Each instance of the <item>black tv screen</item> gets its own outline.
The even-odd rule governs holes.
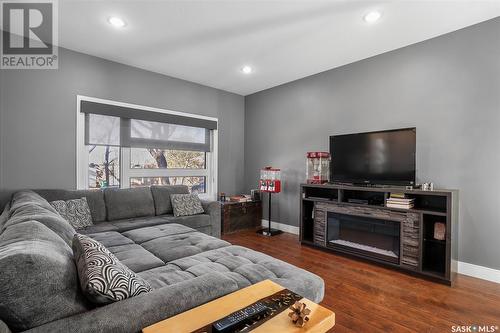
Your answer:
[[[352,134],[330,136],[330,151],[332,159],[331,168],[332,181],[337,182],[355,184],[410,185],[415,184],[416,157],[416,128],[408,128],[394,130]]]

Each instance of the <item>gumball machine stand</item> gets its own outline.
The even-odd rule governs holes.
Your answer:
[[[272,193],[279,193],[281,190],[281,180],[280,169],[274,168],[269,166],[261,169],[260,174],[259,189],[263,192],[267,192],[269,201],[268,204],[268,227],[259,230],[256,232],[265,236],[272,236],[277,235],[283,232],[280,230],[271,228],[272,206]]]

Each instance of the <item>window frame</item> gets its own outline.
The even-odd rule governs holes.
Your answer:
[[[130,188],[130,178],[135,177],[162,177],[185,176],[199,176],[206,177],[206,192],[198,195],[203,199],[216,200],[217,196],[218,172],[218,129],[210,131],[210,138],[212,151],[206,153],[206,160],[205,169],[135,169],[130,167],[130,148],[124,147],[120,147],[120,188]],[[204,116],[188,113],[144,106],[79,95],[77,95],[77,103],[76,154],[76,189],[89,189],[89,182],[88,171],[89,159],[88,146],[85,145],[85,114],[80,112],[80,107],[81,101],[86,101],[133,108],[156,112],[195,118],[210,120],[218,122],[218,118]]]

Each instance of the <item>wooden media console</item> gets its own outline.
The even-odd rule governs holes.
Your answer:
[[[457,240],[458,222],[458,190],[436,190],[432,191],[410,190],[394,187],[368,187],[340,185],[317,185],[301,184],[300,239],[301,243],[369,260],[447,284],[451,284],[457,269],[457,260],[458,244]],[[404,194],[408,198],[413,199],[414,207],[409,209],[391,208],[387,206],[387,200],[392,193]],[[436,236],[444,225],[444,237]]]

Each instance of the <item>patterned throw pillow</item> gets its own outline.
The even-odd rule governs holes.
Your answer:
[[[171,194],[171,201],[173,209],[173,213],[175,217],[182,216],[186,216],[200,214],[204,213],[204,210],[202,206],[201,202],[199,198],[196,194]]]
[[[82,229],[89,226],[93,225],[91,213],[86,198],[82,197],[81,199],[74,199],[65,201],[61,200],[54,201],[50,202],[50,203],[60,215],[72,225],[76,229]]]
[[[0,216],[0,233],[1,235],[2,231],[4,224],[8,221],[10,208],[10,203],[8,203],[4,208],[4,209]]]
[[[80,234],[75,234],[73,241],[73,250],[78,272],[81,287],[86,297],[92,302],[98,304],[107,304],[125,299],[152,291],[152,289],[148,282],[136,274],[123,264],[103,245],[97,241],[87,236]]]

